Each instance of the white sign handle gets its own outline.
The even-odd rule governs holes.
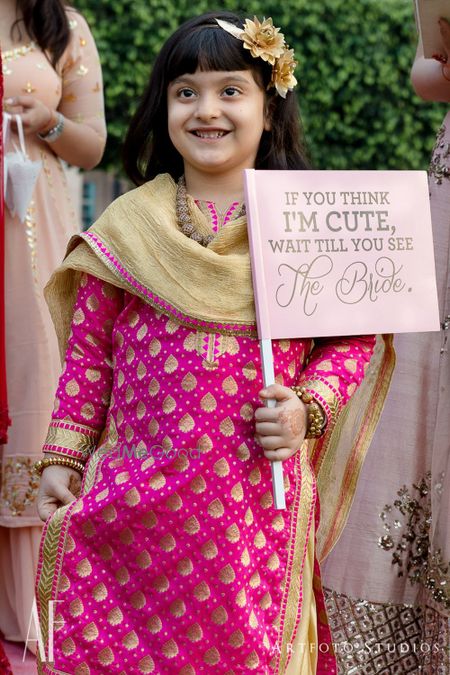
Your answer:
[[[286,508],[283,475],[282,461],[273,461],[271,464],[272,478],[273,496],[275,509],[282,510]],[[261,339],[260,343],[262,366],[263,381],[265,387],[275,383],[273,356],[271,339]],[[276,399],[269,399],[265,405],[270,408],[276,406]]]

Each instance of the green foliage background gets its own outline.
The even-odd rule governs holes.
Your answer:
[[[244,5],[228,0],[211,5],[207,0],[177,0],[176,4],[162,0],[76,0],[76,6],[89,21],[100,53],[103,67],[109,140],[102,166],[117,171],[121,170],[120,147],[130,117],[147,82],[153,60],[166,38],[186,18],[216,8],[242,10],[249,16],[272,16],[276,25],[281,27],[299,62],[296,73],[299,84],[297,89],[308,148],[314,167],[324,169],[427,169],[436,132],[447,108],[441,104],[423,102],[413,93],[409,75],[415,52],[416,34],[413,11],[413,0],[292,0],[250,0]]]

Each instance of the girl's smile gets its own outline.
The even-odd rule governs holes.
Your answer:
[[[186,177],[188,183],[192,176],[199,177],[214,174],[215,178],[222,177],[235,178],[242,185],[242,169],[253,168],[263,130],[270,128],[265,115],[265,94],[254,78],[251,70],[235,71],[198,71],[194,73],[182,75],[171,82],[168,88],[168,128],[171,141],[183,158]]]

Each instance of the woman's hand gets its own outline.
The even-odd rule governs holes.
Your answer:
[[[44,469],[41,476],[39,489],[37,497],[37,509],[39,517],[45,522],[49,516],[53,514],[58,508],[73,501],[79,495],[81,487],[81,476],[77,471],[68,467],[60,465],[50,465]]]
[[[56,124],[56,116],[53,111],[44,104],[38,99],[29,95],[25,95],[8,99],[4,101],[4,105],[5,111],[13,115],[19,114],[21,116],[24,132],[26,134],[44,133],[50,130]],[[13,125],[15,125],[15,121],[13,117]]]
[[[276,399],[277,405],[273,408],[262,407],[255,410],[256,432],[255,439],[263,447],[265,457],[271,461],[285,460],[294,455],[301,446],[305,437],[307,424],[307,410],[305,405],[290,388],[277,384],[273,384],[259,392],[259,396],[264,400],[269,399]]]

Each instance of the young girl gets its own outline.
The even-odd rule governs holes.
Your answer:
[[[305,169],[296,101],[293,54],[271,21],[243,21],[233,14],[218,11],[185,22],[164,45],[125,142],[126,167],[139,187],[113,203],[89,232],[72,240],[65,260],[48,285],[47,294],[65,360],[43,458],[38,510],[45,523],[37,581],[39,618],[45,645],[53,638],[53,655],[42,649],[39,658],[41,672],[48,673],[295,673],[336,672],[314,550],[317,509],[316,484],[303,438],[315,438],[315,462],[327,468],[331,489],[326,501],[342,507],[332,509],[327,534],[339,528],[351,490],[339,495],[339,481],[332,477],[327,459],[339,413],[360,384],[375,347],[375,337],[281,340],[273,343],[278,383],[263,390],[252,290],[243,195],[243,168]],[[284,459],[287,510],[277,511],[273,508],[270,461]],[[346,436],[347,451],[356,449],[351,466],[357,465],[361,445],[352,445]],[[371,363],[386,364],[381,346]],[[273,397],[278,403],[275,409],[264,408],[263,402]],[[353,469],[344,474],[352,485]],[[56,611],[52,636],[51,609]],[[372,389],[378,370],[372,369]]]

